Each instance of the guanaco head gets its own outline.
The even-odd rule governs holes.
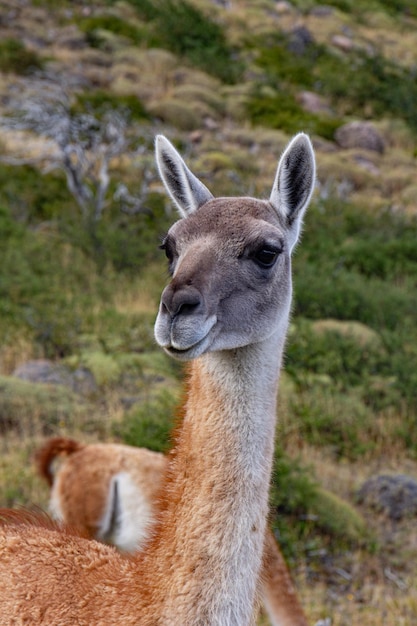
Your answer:
[[[291,299],[291,253],[299,237],[303,215],[311,197],[315,181],[315,160],[311,143],[307,135],[300,133],[292,139],[279,162],[269,201],[245,197],[215,198],[203,183],[191,172],[170,142],[162,134],[156,137],[156,159],[160,174],[167,191],[177,206],[181,217],[169,230],[162,245],[168,259],[171,281],[163,292],[155,325],[155,340],[171,355],[182,360],[195,358],[207,352],[235,349],[268,339],[277,329],[281,318],[287,320]]]

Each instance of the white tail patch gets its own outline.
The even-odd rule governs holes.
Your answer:
[[[106,508],[98,529],[97,538],[103,541],[117,546],[121,550],[132,552],[142,545],[149,535],[149,528],[152,523],[152,508],[149,501],[144,495],[127,472],[121,472],[112,477],[110,484]]]
[[[62,511],[60,501],[60,497],[58,488],[59,482],[55,481],[52,486],[51,491],[50,499],[48,508],[52,518],[58,521],[63,522],[65,521],[65,517]]]

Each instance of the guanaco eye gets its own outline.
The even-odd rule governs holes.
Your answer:
[[[253,256],[254,261],[259,265],[264,268],[269,268],[273,266],[278,256],[281,251],[275,248],[267,247],[263,247],[256,251],[256,252]]]
[[[169,263],[172,263],[175,253],[175,248],[170,239],[167,236],[159,247],[160,249],[164,251]]]

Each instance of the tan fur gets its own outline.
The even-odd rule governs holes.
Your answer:
[[[105,511],[108,506],[111,477],[121,472],[128,472],[151,506],[159,491],[163,472],[168,462],[167,458],[161,453],[119,444],[92,444],[86,445],[68,438],[50,438],[37,452],[35,458],[38,472],[53,489],[52,499],[58,499],[63,521],[67,524],[79,528],[81,532],[92,538],[100,539],[98,530]],[[262,575],[262,594],[269,617],[274,626],[307,626],[307,622],[288,569],[277,543],[269,528],[265,537],[264,562]],[[66,455],[56,469],[51,483],[51,468],[59,455]],[[134,541],[138,549],[144,545],[142,541]],[[142,520],[137,518],[137,525],[141,526]]]
[[[128,473],[140,491],[149,503],[155,500],[167,462],[165,455],[142,448],[112,443],[86,445],[67,438],[52,438],[36,452],[36,462],[38,471],[52,487],[51,500],[51,511],[54,516],[68,524],[79,528],[90,537],[100,539],[98,533],[110,494],[109,490],[112,477],[121,472]],[[55,458],[65,454],[66,458],[55,471],[53,482],[50,484],[51,468]],[[59,502],[59,516],[55,507]]]
[[[270,619],[272,626],[307,626],[307,620],[299,600],[285,561],[272,532],[269,530],[265,535],[265,541],[262,576],[263,582],[262,594],[264,605]]]
[[[24,518],[0,511],[5,523],[0,530],[0,625],[94,626],[251,626],[255,621],[268,509],[268,496],[274,446],[277,389],[292,298],[291,252],[299,236],[303,215],[313,191],[315,173],[314,154],[309,139],[301,133],[291,141],[280,160],[269,201],[244,198],[214,199],[205,186],[193,175],[170,142],[160,135],[156,141],[156,159],[165,187],[178,206],[183,217],[172,226],[164,242],[172,278],[162,294],[155,329],[155,340],[168,354],[183,361],[191,361],[183,420],[176,432],[173,450],[164,476],[153,535],[143,550],[133,556],[123,556],[113,548]]]

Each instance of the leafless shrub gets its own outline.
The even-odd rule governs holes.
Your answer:
[[[117,158],[129,152],[131,147],[131,141],[128,135],[129,113],[122,109],[107,110],[100,116],[92,112],[74,112],[72,98],[61,85],[47,78],[38,79],[25,83],[27,93],[11,100],[8,107],[11,113],[0,117],[0,126],[10,130],[29,131],[48,140],[43,152],[33,157],[24,154],[14,157],[3,157],[2,160],[16,165],[29,164],[38,164],[45,173],[58,168],[64,171],[68,188],[75,200],[86,223],[93,224],[99,221],[108,202],[109,187],[111,180],[111,163]],[[132,213],[141,212],[150,180],[150,170],[145,166],[139,195],[132,195],[125,185],[119,185],[113,199],[119,202],[122,210]]]

